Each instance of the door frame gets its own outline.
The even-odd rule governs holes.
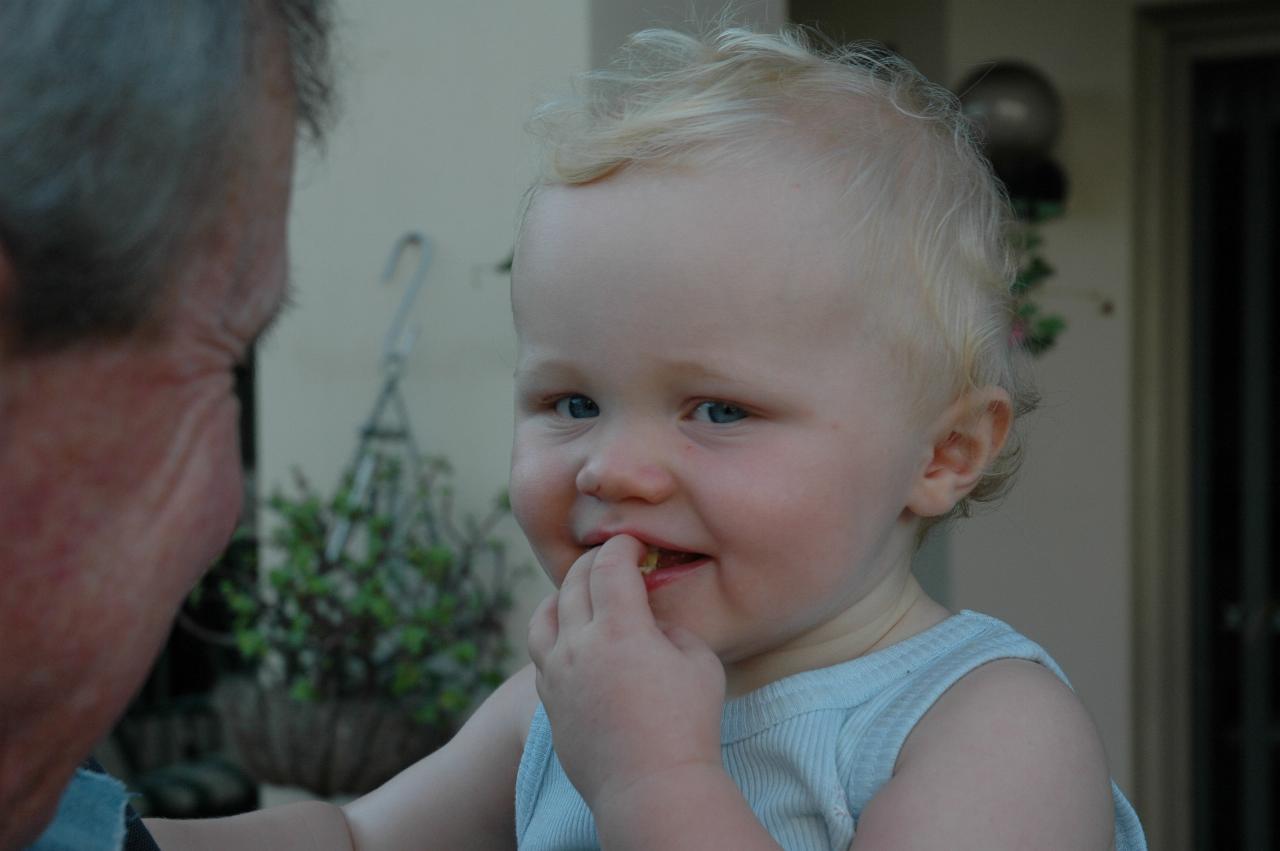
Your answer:
[[[1191,67],[1200,60],[1238,58],[1280,51],[1280,7],[1273,3],[1215,3],[1138,9],[1136,23],[1135,128],[1133,455],[1134,673],[1135,802],[1152,848],[1189,850],[1193,848],[1191,564],[1190,541],[1191,409]]]

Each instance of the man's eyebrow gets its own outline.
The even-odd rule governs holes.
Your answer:
[[[267,340],[278,326],[281,318],[296,305],[296,290],[291,278],[286,280],[281,296],[278,300],[260,329],[253,336],[250,341],[249,349],[255,348]]]

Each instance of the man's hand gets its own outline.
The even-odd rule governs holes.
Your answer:
[[[619,535],[581,556],[568,572],[559,591],[550,595],[533,615],[529,635],[529,652],[537,668],[537,689],[551,721],[557,754],[568,776],[598,818],[601,809],[626,804],[627,797],[639,788],[722,771],[719,734],[725,684],[723,668],[717,657],[697,636],[677,626],[664,627],[655,622],[638,566],[647,548],[633,537]]]

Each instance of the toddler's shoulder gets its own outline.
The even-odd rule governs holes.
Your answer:
[[[859,824],[859,839],[875,848],[875,834],[888,845],[897,831],[909,827],[913,840],[921,839],[921,830],[935,830],[941,847],[1011,847],[1106,848],[1110,845],[1115,817],[1106,758],[1097,730],[1081,701],[1056,674],[1038,662],[1007,657],[982,664],[958,679],[930,707],[902,744],[892,778],[868,805]]]
[[[1096,764],[1089,763],[1104,780],[1108,776],[1099,736],[1088,712],[1075,693],[1053,672],[1036,661],[1010,658],[989,661],[964,675],[945,691],[924,715],[903,744],[897,767],[934,752],[978,755],[996,744],[1012,758],[1035,757],[1038,763],[1053,757],[1096,757]]]

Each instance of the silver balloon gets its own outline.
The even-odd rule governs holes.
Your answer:
[[[1020,62],[1006,61],[976,68],[957,87],[964,113],[979,126],[987,155],[997,167],[1026,167],[1046,158],[1058,136],[1061,124],[1061,105],[1057,93],[1047,78],[1030,66]]]

